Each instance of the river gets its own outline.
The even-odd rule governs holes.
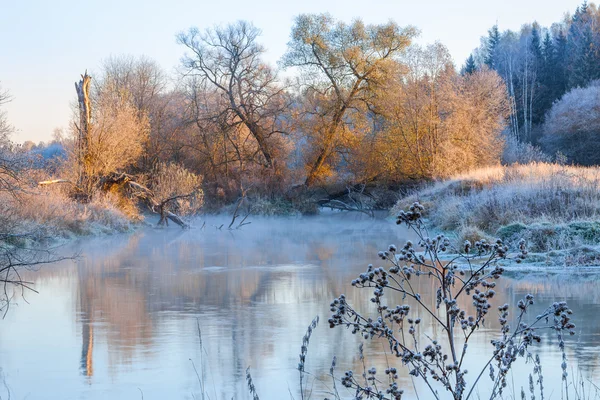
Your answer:
[[[25,278],[34,281],[39,294],[27,293],[24,299],[18,296],[0,326],[0,398],[29,399],[250,399],[246,383],[246,370],[249,366],[260,400],[299,399],[297,364],[303,335],[312,319],[318,315],[322,320],[311,336],[307,358],[307,380],[314,399],[330,398],[331,379],[328,375],[333,355],[337,357],[336,375],[348,369],[362,372],[362,363],[358,356],[359,338],[342,328],[328,328],[329,303],[342,292],[359,310],[371,310],[369,290],[352,288],[349,283],[370,263],[378,264],[377,252],[391,244],[402,245],[412,234],[392,222],[336,213],[311,218],[291,219],[252,219],[252,223],[235,232],[215,227],[226,222],[226,218],[210,217],[203,229],[143,229],[131,234],[83,240],[57,250],[65,255],[78,253],[79,257],[25,273]],[[535,312],[539,312],[552,301],[567,300],[573,310],[578,334],[566,341],[570,375],[581,374],[586,390],[593,390],[590,381],[600,386],[599,348],[600,342],[600,275],[566,269],[552,272],[511,272],[500,281],[494,304],[515,303],[528,292],[536,296]],[[542,356],[546,398],[561,398],[561,354],[552,335],[544,334],[542,343],[533,349]],[[491,355],[490,340],[498,335],[498,323],[492,315],[469,349],[467,381],[472,380],[485,355]],[[365,342],[366,365],[383,369],[387,362],[400,364],[384,352],[385,346],[377,340]],[[509,397],[519,397],[522,385],[528,392],[528,380],[532,365],[519,362],[510,378]],[[422,400],[431,398],[425,387],[402,372],[400,385],[412,399],[416,390]],[[436,335],[430,318],[414,309],[426,334]],[[433,301],[432,286],[426,279],[418,283],[422,297]],[[478,391],[483,400],[490,381],[487,376]],[[337,383],[342,397],[350,395]],[[399,297],[389,301],[403,303]]]

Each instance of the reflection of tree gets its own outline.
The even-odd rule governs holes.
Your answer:
[[[114,370],[114,364],[130,363],[137,346],[151,344],[153,335],[153,324],[146,308],[146,294],[148,290],[148,277],[143,268],[130,268],[136,263],[132,256],[139,244],[139,236],[133,236],[125,245],[114,252],[103,257],[85,256],[78,264],[79,313],[81,320],[82,343],[81,368],[82,373],[90,378],[93,374],[93,349],[96,335],[103,335],[109,348],[109,359]],[[98,325],[100,329],[94,329]]]
[[[363,267],[367,259],[377,252],[376,240],[363,240],[365,229],[348,228],[336,229],[335,234],[323,236],[322,225],[315,230],[312,225],[293,227],[262,225],[256,231],[210,234],[202,232],[148,231],[131,236],[124,242],[122,237],[87,250],[78,267],[79,298],[78,305],[82,336],[81,369],[83,375],[90,376],[101,366],[92,364],[94,348],[98,351],[98,343],[106,341],[109,351],[109,369],[114,372],[119,365],[131,363],[137,353],[152,347],[165,319],[188,319],[190,314],[198,316],[210,355],[214,371],[234,371],[235,379],[225,385],[223,396],[228,394],[227,384],[241,397],[245,396],[243,372],[248,364],[258,369],[264,368],[270,359],[286,356],[283,364],[293,369],[296,355],[288,351],[299,346],[301,335],[297,338],[286,333],[305,330],[305,323],[317,314],[324,315],[324,307],[345,284],[359,265]],[[274,343],[270,340],[257,341],[257,337],[268,337],[268,332],[288,336],[285,342]],[[318,363],[325,365],[330,362],[328,353],[324,352]],[[261,315],[263,309],[270,309],[267,314]]]
[[[84,375],[88,377],[93,376],[93,346],[94,338],[93,327],[90,321],[82,321],[82,343],[81,366],[81,370]]]

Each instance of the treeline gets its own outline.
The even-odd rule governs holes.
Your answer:
[[[502,32],[496,24],[489,31],[487,37],[482,38],[482,44],[467,60],[463,68],[463,73],[471,73],[476,70],[489,69],[496,71],[504,79],[510,104],[510,113],[508,125],[513,136],[524,142],[539,144],[550,153],[561,152],[571,154],[571,161],[587,164],[600,162],[600,158],[592,159],[579,157],[571,149],[571,141],[578,140],[576,136],[556,137],[562,135],[580,131],[582,127],[565,126],[557,131],[555,117],[558,112],[552,112],[552,107],[561,101],[565,94],[578,88],[586,88],[594,81],[600,79],[600,9],[594,4],[583,3],[572,15],[566,15],[564,19],[547,27],[541,27],[537,22],[523,25],[519,32],[508,30]],[[576,105],[571,103],[568,107],[572,112],[577,113],[576,108],[586,107],[582,104]],[[597,109],[593,107],[581,111],[585,113],[598,113]]]
[[[177,36],[183,55],[179,76],[168,76],[153,60],[128,56],[110,58],[91,77],[91,124],[85,163],[87,176],[95,177],[88,190],[93,191],[107,175],[122,171],[138,176],[151,176],[159,165],[175,164],[202,178],[205,204],[217,206],[229,203],[247,193],[273,198],[290,195],[304,188],[352,185],[375,182],[385,184],[442,177],[474,167],[498,163],[502,148],[501,134],[508,111],[504,83],[494,71],[484,70],[462,75],[455,70],[448,50],[440,43],[420,48],[411,42],[417,34],[413,27],[403,28],[392,22],[380,25],[365,25],[359,19],[347,25],[328,15],[301,15],[295,20],[287,50],[278,65],[294,78],[281,78],[278,70],[264,62],[264,48],[259,41],[260,30],[246,21],[200,31],[194,28]],[[68,155],[59,166],[52,166],[55,176],[76,182],[79,164],[72,160],[77,157],[80,123],[78,118],[61,139]]]

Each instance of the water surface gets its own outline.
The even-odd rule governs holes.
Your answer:
[[[338,358],[338,374],[347,369],[362,370],[357,350],[361,340],[342,328],[328,328],[329,302],[343,292],[359,310],[372,310],[369,291],[354,289],[348,283],[370,263],[378,263],[377,252],[392,243],[400,245],[413,235],[389,221],[366,219],[347,214],[331,214],[313,218],[295,219],[256,219],[239,231],[218,230],[213,226],[228,222],[212,217],[204,229],[147,229],[131,234],[84,241],[60,251],[81,253],[78,261],[65,261],[28,274],[40,294],[29,293],[0,323],[0,397],[6,398],[8,389],[12,399],[142,399],[203,399],[245,399],[249,399],[244,376],[248,365],[262,400],[298,398],[298,355],[306,327],[315,316],[321,316],[321,323],[310,338],[307,367],[314,398],[325,398],[332,380],[327,376],[333,355]],[[597,384],[600,380],[600,369],[598,365],[600,281],[594,273],[578,274],[573,269],[555,273],[514,273],[501,281],[494,304],[512,303],[530,292],[536,296],[535,314],[551,301],[568,300],[574,311],[579,334],[567,343],[570,368]],[[544,362],[546,397],[560,398],[560,354],[552,337],[545,333],[543,345],[536,347]],[[473,356],[469,358],[470,380],[491,349],[490,340],[497,336],[498,325],[493,316],[470,347]],[[367,366],[376,365],[381,371],[388,362],[396,363],[380,341],[366,341]],[[531,365],[519,363],[512,378],[510,394],[520,398],[520,386],[526,386]],[[417,390],[425,399],[431,396],[404,373],[400,382],[409,395]],[[428,316],[415,310],[415,316],[423,318],[422,331],[432,337],[439,334]],[[426,280],[418,284],[422,297],[432,299],[432,285]],[[480,388],[482,394],[489,385],[489,377]],[[401,298],[390,298],[390,302],[403,303]]]

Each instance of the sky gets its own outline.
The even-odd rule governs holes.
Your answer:
[[[477,47],[489,28],[497,22],[501,30],[517,30],[525,23],[537,21],[544,27],[561,20],[566,12],[573,12],[582,0],[377,0],[281,0],[277,1],[257,0],[103,0],[0,0],[0,86],[11,93],[13,100],[4,107],[10,122],[17,130],[12,139],[19,144],[29,139],[35,142],[51,140],[55,128],[67,127],[72,114],[71,104],[76,96],[74,83],[86,69],[93,74],[107,57],[127,54],[147,56],[155,60],[168,72],[174,74],[185,49],[176,43],[175,35],[193,26],[202,29],[243,19],[249,21],[262,30],[261,42],[267,49],[266,60],[274,64],[285,51],[294,17],[302,13],[329,13],[337,19],[349,22],[358,16],[366,23],[384,23],[392,19],[402,26],[413,25],[422,31],[417,43],[425,44],[440,41],[448,48],[457,66],[461,66],[472,50]]]

